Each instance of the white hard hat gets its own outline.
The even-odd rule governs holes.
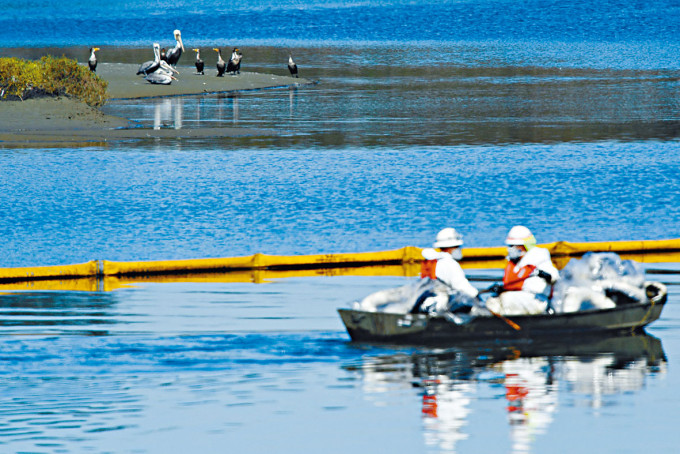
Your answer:
[[[442,248],[457,247],[463,245],[463,240],[462,235],[453,228],[444,228],[437,234],[435,244],[434,242],[433,247],[438,248]]]
[[[524,226],[518,225],[511,228],[509,232],[505,241],[506,245],[511,246],[524,246],[528,249],[536,245],[536,241],[535,238],[529,229]]]

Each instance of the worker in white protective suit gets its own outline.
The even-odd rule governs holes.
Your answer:
[[[421,265],[421,278],[429,278],[436,281],[432,294],[418,301],[416,311],[442,314],[451,309],[452,304],[467,302],[478,297],[478,290],[469,283],[462,268],[458,262],[462,257],[462,250],[463,240],[462,235],[453,228],[445,228],[438,233],[432,248],[427,248],[422,251],[424,260]]]
[[[508,263],[505,269],[502,286],[498,285],[491,288],[498,295],[487,299],[486,306],[491,311],[505,315],[525,315],[543,313],[548,310],[552,287],[559,277],[558,271],[552,263],[550,253],[547,249],[537,247],[535,238],[529,229],[524,226],[514,226],[509,232],[505,241],[508,253],[507,257]]]

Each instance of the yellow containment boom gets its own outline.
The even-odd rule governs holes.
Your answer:
[[[98,261],[91,261],[82,264],[55,266],[24,267],[16,268],[0,268],[0,281],[25,281],[47,279],[74,278],[88,276],[96,276],[98,273]]]
[[[408,265],[408,275],[413,272],[413,265],[422,261],[421,248],[409,246],[396,250],[375,252],[288,256],[256,254],[240,257],[137,262],[123,262],[100,260],[74,265],[13,268],[0,268],[0,282],[18,282],[53,279],[71,279],[89,277],[171,275],[259,270],[312,270],[342,268],[354,268],[381,265]],[[558,268],[562,268],[570,258],[580,256],[587,252],[616,252],[623,258],[649,263],[680,262],[680,239],[663,240],[577,243],[560,242],[538,245],[549,250]],[[506,247],[488,247],[484,248],[463,248],[464,257],[461,263],[464,268],[503,268],[505,264]]]

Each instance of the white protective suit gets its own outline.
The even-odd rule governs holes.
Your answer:
[[[432,248],[427,248],[422,251],[423,257],[427,260],[437,260],[435,271],[435,275],[438,281],[442,284],[437,287],[436,295],[425,300],[421,306],[421,310],[432,313],[443,314],[448,310],[450,299],[457,300],[462,302],[477,297],[478,293],[477,289],[469,283],[462,268],[458,262],[454,259],[450,253],[437,251]]]
[[[522,282],[521,290],[505,291],[498,296],[487,299],[486,306],[489,310],[505,315],[525,315],[542,313],[547,310],[551,289],[551,285],[543,278],[538,276],[538,270],[549,274],[553,283],[559,278],[559,272],[552,263],[550,253],[546,248],[532,247],[514,266],[515,273],[525,266],[531,266],[535,267],[531,275]]]

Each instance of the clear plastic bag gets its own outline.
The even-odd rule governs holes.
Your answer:
[[[552,307],[555,312],[571,312],[589,309],[601,309],[612,308],[620,304],[627,304],[645,301],[644,286],[645,281],[644,270],[640,264],[631,260],[623,260],[615,253],[596,253],[588,252],[580,259],[572,259],[560,273],[560,278],[554,288]]]

